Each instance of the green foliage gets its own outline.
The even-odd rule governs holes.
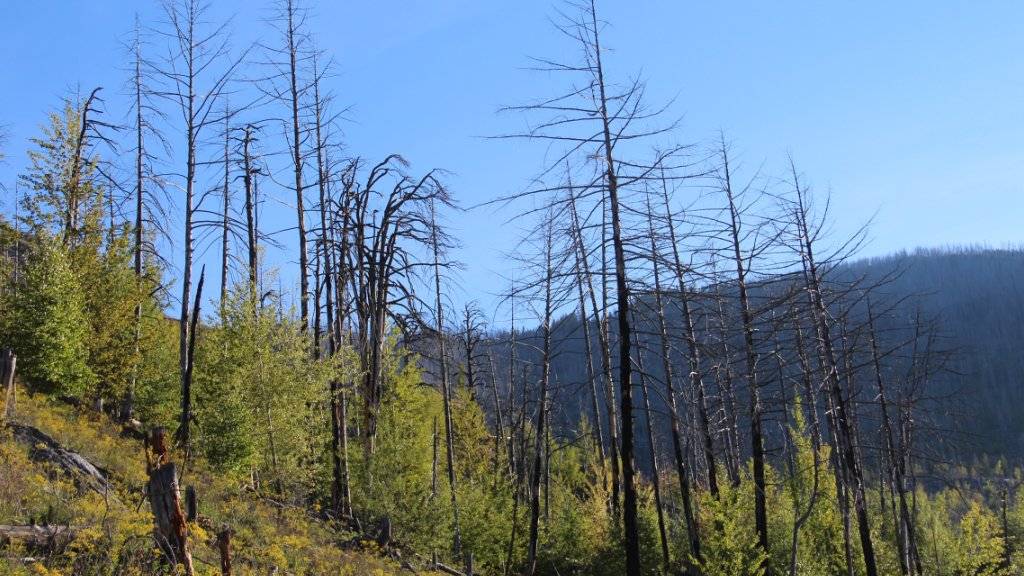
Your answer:
[[[358,513],[374,520],[384,517],[390,518],[398,539],[420,550],[441,552],[451,549],[452,535],[448,487],[444,470],[444,424],[440,395],[434,389],[424,385],[413,360],[392,347],[385,359],[385,374],[389,384],[382,400],[374,452],[368,463],[360,443],[353,443],[351,450],[353,500]],[[433,426],[435,419],[438,423],[438,449],[437,494],[432,494]],[[359,410],[349,410],[350,423],[361,417]]]
[[[10,434],[0,430],[0,524],[55,523],[68,523],[79,528],[69,548],[55,554],[7,544],[0,560],[0,574],[31,575],[145,576],[176,573],[163,560],[153,542],[151,514],[146,506],[138,507],[139,489],[145,478],[145,463],[141,442],[120,436],[118,424],[90,410],[78,410],[40,394],[24,395],[19,402],[19,421],[33,425],[110,472],[115,489],[106,496],[76,488],[70,478],[55,467],[29,460],[27,446],[14,442]],[[181,481],[196,487],[199,495],[199,519],[188,526],[189,540],[196,562],[197,576],[220,575],[214,532],[227,523],[234,532],[232,547],[236,574],[332,574],[346,576],[400,574],[399,566],[368,548],[342,549],[337,542],[350,536],[313,519],[302,507],[278,507],[256,494],[240,491],[233,479],[209,468],[200,457],[190,464]]]
[[[765,573],[762,566],[766,554],[760,549],[753,523],[753,507],[752,482],[745,482],[739,489],[727,484],[720,489],[720,496],[718,500],[708,497],[703,498],[701,523],[705,528],[705,536],[702,540],[702,553],[703,561],[697,564],[705,576],[760,576]]]
[[[981,576],[1002,576],[1010,574],[1009,568],[1001,566],[1004,548],[998,521],[994,514],[985,508],[977,501],[971,501],[966,512],[960,520],[960,532],[953,549],[951,566],[953,574],[969,574]]]
[[[246,285],[233,288],[223,307],[223,316],[220,328],[200,328],[201,343],[197,352],[196,407],[199,435],[198,445],[213,466],[236,477],[254,472],[276,491],[308,493],[313,491],[319,471],[315,463],[325,461],[325,435],[329,428],[324,410],[333,363],[312,361],[307,339],[296,320],[281,314],[276,301],[267,306],[256,306]]]
[[[41,128],[42,136],[30,140],[35,147],[28,152],[30,167],[19,179],[32,193],[24,198],[22,205],[24,212],[22,219],[36,235],[47,233],[60,238],[67,244],[77,244],[80,239],[102,232],[102,217],[105,206],[105,190],[95,181],[98,173],[99,158],[92,154],[92,149],[88,142],[80,142],[82,127],[81,102],[65,100],[60,111],[49,113],[49,122]],[[76,155],[81,157],[76,163]]]
[[[167,318],[164,312],[164,303],[153,298],[145,298],[143,304],[140,326],[140,350],[138,372],[135,388],[135,406],[139,419],[149,425],[170,427],[175,423],[178,413],[180,397],[180,381],[178,371],[178,326],[176,322]]]
[[[135,349],[135,307],[141,302],[152,307],[145,289],[149,282],[139,283],[131,266],[132,254],[127,231],[115,236],[111,230],[109,234],[96,233],[85,237],[71,250],[72,264],[80,285],[89,289],[83,291],[85,309],[90,329],[88,338],[89,364],[97,378],[97,387],[91,391],[94,398],[119,399],[125,395],[140,359]],[[151,349],[151,342],[140,342],[140,350]],[[104,243],[103,236],[109,239]]]
[[[790,431],[793,452],[792,471],[783,480],[783,487],[771,508],[779,513],[771,515],[770,520],[773,566],[789,568],[792,558],[792,546],[793,530],[798,520],[802,520],[797,536],[796,564],[800,575],[813,576],[829,576],[845,572],[845,560],[842,519],[838,504],[835,476],[829,466],[832,447],[822,445],[816,459],[811,439],[807,433],[802,403],[798,397],[791,413],[793,421]]]
[[[24,269],[21,280],[11,294],[11,312],[6,332],[9,345],[15,349],[19,357],[19,369],[24,378],[44,391],[71,396],[83,396],[98,379],[88,364],[88,350],[89,326],[82,287],[71,268],[66,250],[53,239],[42,237],[34,247]]]

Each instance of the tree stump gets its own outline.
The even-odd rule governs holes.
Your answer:
[[[232,530],[225,524],[221,531],[217,533],[217,544],[220,554],[221,576],[231,576],[232,572],[231,561],[231,542]]]
[[[167,455],[165,431],[160,428],[154,430],[151,445],[156,455],[156,461],[150,468],[147,492],[155,524],[154,535],[157,545],[173,563],[183,565],[187,575],[192,576],[194,572],[191,555],[187,541],[187,522],[181,506],[177,471],[174,463],[165,463]]]

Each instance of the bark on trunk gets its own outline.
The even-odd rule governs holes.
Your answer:
[[[16,396],[15,377],[17,358],[13,350],[9,348],[4,348],[0,354],[0,385],[2,385],[5,391],[5,404],[2,422],[9,422],[14,418],[16,410],[16,404],[17,400]]]
[[[735,202],[730,179],[730,169],[727,156],[723,148],[724,189],[729,204],[730,220],[729,234],[736,268],[736,277],[744,339],[746,378],[749,390],[750,402],[750,426],[755,504],[755,526],[758,537],[758,543],[766,555],[770,553],[768,537],[767,504],[764,442],[762,426],[762,412],[763,408],[760,397],[757,369],[758,354],[756,350],[754,318],[747,290],[746,271],[740,238],[740,216]],[[767,556],[763,565],[767,574],[771,574],[771,567]]]

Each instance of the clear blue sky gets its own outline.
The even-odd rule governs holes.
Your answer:
[[[643,72],[653,102],[676,98],[674,112],[684,117],[680,140],[706,143],[722,128],[746,161],[778,170],[790,152],[817,188],[831,188],[838,234],[877,214],[866,256],[921,246],[972,243],[1021,243],[1024,198],[1024,3],[1009,1],[963,2],[711,2],[651,0],[639,2],[600,2],[603,17],[611,22],[604,41],[614,50],[610,65],[618,76]],[[522,188],[544,161],[542,150],[482,138],[521,128],[523,119],[495,113],[499,107],[558,92],[559,81],[523,70],[530,55],[559,56],[568,46],[549,26],[550,1],[521,0],[517,2],[466,0],[346,2],[335,0],[310,1],[312,33],[339,64],[331,83],[339,101],[352,107],[345,135],[351,152],[373,158],[400,151],[419,171],[438,166],[452,171],[451,186],[464,206]],[[8,125],[7,163],[0,167],[0,179],[9,188],[25,164],[25,142],[69,88],[105,86],[111,117],[121,114],[125,59],[120,43],[128,37],[136,9],[148,23],[159,17],[158,3],[147,0],[47,0],[3,2],[0,11],[5,33],[0,38],[0,124]],[[472,298],[501,290],[506,264],[500,254],[517,239],[517,227],[501,225],[509,214],[482,212],[449,219],[465,247],[458,254],[467,266],[462,284]],[[233,15],[238,47],[268,32],[261,20],[269,14],[268,1],[214,0],[213,16]],[[1,208],[10,211],[9,196]]]

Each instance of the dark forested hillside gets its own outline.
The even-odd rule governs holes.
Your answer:
[[[1024,250],[1017,248],[998,249],[975,247],[925,249],[848,262],[833,270],[834,281],[874,286],[876,295],[893,309],[885,320],[887,331],[896,334],[914,324],[917,318],[927,319],[933,331],[931,345],[943,354],[941,365],[928,375],[927,392],[920,400],[925,421],[917,423],[923,430],[936,433],[929,451],[940,460],[987,456],[1019,461],[1024,455],[1024,358],[1015,350],[1024,337]],[[557,351],[552,360],[557,412],[553,415],[568,429],[574,429],[590,412],[582,328],[577,316],[567,315],[556,322],[555,338]],[[493,349],[499,386],[507,390],[508,334],[498,335]],[[662,378],[662,369],[656,360],[652,318],[644,318],[645,340],[650,340],[651,360],[645,368],[655,380]],[[521,359],[536,359],[537,351],[530,346],[541,338],[538,332],[527,330],[519,334]],[[669,326],[678,340],[681,328],[678,314],[669,314]],[[664,415],[663,397],[652,398],[656,422]],[[773,412],[767,419],[777,421],[782,412]],[[595,326],[591,328],[593,346],[597,346]],[[667,435],[667,422],[660,422],[660,429]],[[485,403],[491,394],[485,390],[481,393]],[[521,377],[530,379],[528,370]]]
[[[1004,456],[1019,461],[1024,454],[1024,360],[1018,349],[1024,335],[1024,292],[1024,249],[953,248],[924,250],[855,262],[848,266],[849,274],[877,278],[892,275],[885,290],[894,297],[912,297],[919,304],[923,314],[937,319],[940,331],[953,351],[950,371],[935,376],[949,395],[945,413],[938,415],[940,422],[956,433],[954,438],[962,453]]]

